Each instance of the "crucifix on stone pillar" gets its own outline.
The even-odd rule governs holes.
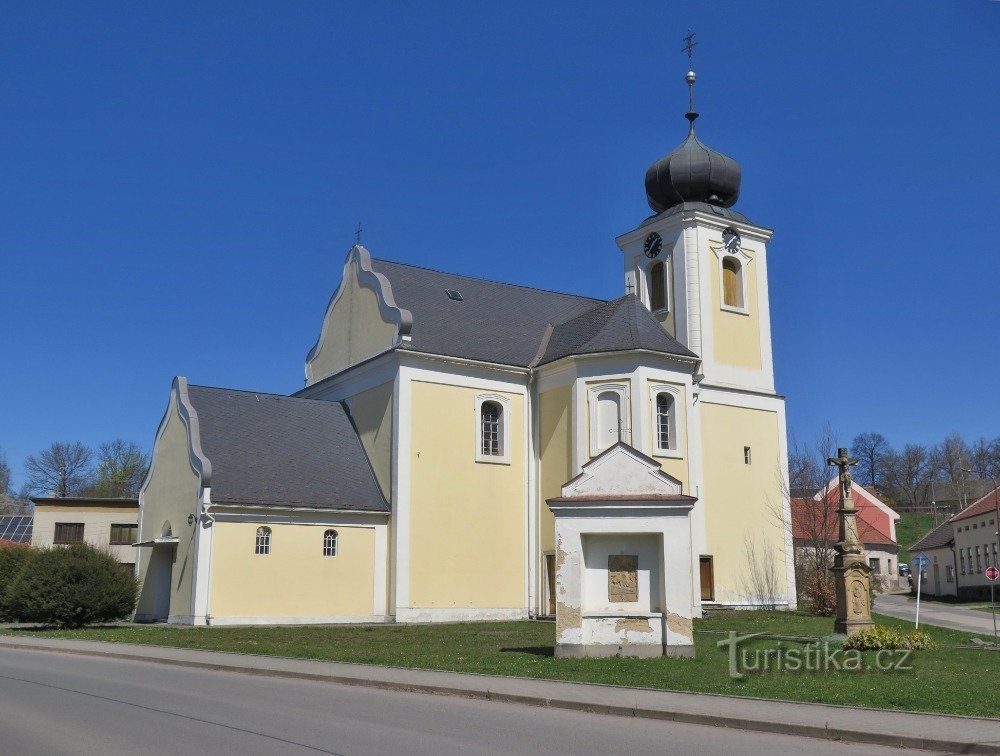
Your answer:
[[[864,558],[863,547],[858,534],[855,508],[852,495],[852,479],[850,467],[857,464],[859,460],[849,457],[846,448],[839,448],[837,457],[828,459],[828,465],[839,467],[839,538],[834,547],[836,553],[831,570],[834,574],[837,602],[835,632],[850,635],[873,625],[869,605],[871,593],[870,568]]]

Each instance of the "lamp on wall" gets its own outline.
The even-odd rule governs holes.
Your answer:
[[[193,525],[196,519],[195,515],[193,514],[189,514],[187,518],[187,522],[189,526]]]

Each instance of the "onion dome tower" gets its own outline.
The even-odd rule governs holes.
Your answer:
[[[689,110],[684,117],[690,122],[687,138],[675,149],[651,165],[646,171],[645,186],[648,204],[654,212],[659,213],[684,202],[700,202],[727,208],[732,206],[738,200],[741,177],[741,169],[735,160],[704,145],[696,136],[694,123],[698,116],[693,104],[696,75],[692,69],[685,76],[689,89]]]

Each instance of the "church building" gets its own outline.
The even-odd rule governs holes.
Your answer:
[[[615,239],[622,272],[622,296],[608,301],[421,268],[358,245],[350,250],[305,364],[306,386],[290,396],[205,387],[175,377],[140,497],[137,573],[142,585],[135,619],[199,625],[523,619],[557,614],[557,575],[566,555],[557,538],[557,520],[568,523],[580,552],[578,568],[596,576],[578,603],[561,611],[604,616],[628,604],[636,617],[668,615],[664,603],[681,602],[687,629],[706,607],[796,606],[783,397],[775,392],[767,269],[770,232],[735,210],[742,171],[734,160],[706,146],[695,134],[693,106],[684,142],[646,170],[645,193],[653,214]],[[619,501],[615,535],[589,537],[580,520],[596,500],[607,515]],[[637,514],[650,499],[679,518],[660,531],[651,516]],[[655,540],[620,541],[648,520]]]

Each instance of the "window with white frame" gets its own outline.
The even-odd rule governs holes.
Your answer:
[[[271,551],[271,529],[263,526],[257,529],[255,543],[255,555],[269,555]]]
[[[744,266],[738,258],[733,256],[725,256],[722,262],[723,304],[727,307],[741,310],[745,308],[744,285]]]
[[[338,544],[339,538],[337,530],[325,530],[323,541],[323,557],[336,557],[338,553]]]
[[[954,569],[952,565],[946,565],[946,582],[950,583],[954,582]]]
[[[594,456],[609,448],[619,441],[629,442],[629,431],[627,421],[627,393],[624,385],[611,384],[590,387],[588,393],[590,412],[590,437],[591,455]]]
[[[506,397],[495,395],[481,395],[476,398],[475,408],[476,424],[476,461],[509,464],[510,460],[509,426],[510,402]]]
[[[668,391],[662,390],[656,392],[654,404],[655,411],[654,432],[655,450],[661,452],[676,451],[678,447],[677,440],[677,404],[674,394]]]

